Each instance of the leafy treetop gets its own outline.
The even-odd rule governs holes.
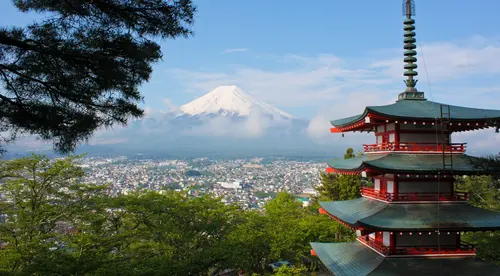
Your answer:
[[[345,200],[352,199],[360,197],[361,180],[360,176],[354,175],[342,175],[334,173],[330,173],[320,172],[320,180],[321,184],[315,188],[319,194],[318,198],[316,198],[316,201],[321,200]],[[348,159],[356,157],[352,148],[348,148],[344,155],[344,159]]]

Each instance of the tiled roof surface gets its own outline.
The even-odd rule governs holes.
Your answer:
[[[340,219],[345,222],[354,225],[358,223],[358,221],[371,216],[377,213],[387,207],[387,204],[378,201],[372,200],[368,200],[362,197],[357,199],[340,201],[336,201],[320,202],[320,205],[324,210]]]
[[[441,117],[440,110],[441,103],[423,100],[402,100],[393,104],[381,106],[367,106],[362,114],[340,119],[330,121],[336,127],[342,127],[358,121],[364,118],[368,113],[372,113],[392,118],[422,119],[433,120]],[[483,109],[455,106],[450,105],[450,113],[451,120],[477,120],[500,119],[500,110]]]
[[[325,266],[336,276],[360,276],[367,275],[380,265],[384,261],[384,257],[365,247],[358,242],[338,243],[316,243],[312,242],[311,246]]]

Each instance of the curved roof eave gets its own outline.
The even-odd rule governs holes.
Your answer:
[[[466,203],[445,203],[421,204],[417,203],[389,204],[362,197],[357,199],[331,202],[320,202],[320,206],[329,214],[351,225],[358,226],[362,226],[374,230],[401,231],[424,231],[432,229],[440,229],[443,231],[453,231],[496,230],[500,229],[500,212],[495,212],[475,207]]]
[[[361,114],[360,114],[353,116],[343,118],[334,120],[330,120],[331,125],[332,125],[335,127],[341,127],[349,125],[357,122],[365,118],[368,113],[368,111],[366,108],[365,111]]]
[[[500,120],[500,110],[474,108],[442,104],[437,102],[417,100],[402,100],[393,104],[380,106],[367,106],[362,114],[358,115],[330,121],[333,126],[341,128],[355,123],[361,120],[369,114],[373,114],[388,118],[399,119],[434,120],[441,117],[440,108],[441,105],[450,106],[451,120],[470,121]]]
[[[380,172],[422,173],[431,173],[442,169],[442,154],[407,154],[390,153],[386,154],[367,154],[357,157],[349,159],[334,159],[326,163],[335,171],[342,172],[342,171],[349,172],[361,171],[367,169]],[[454,157],[454,165],[453,172],[457,174],[473,174],[484,173],[488,169],[480,167],[482,158],[461,154]]]

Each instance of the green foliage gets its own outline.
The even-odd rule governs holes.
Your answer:
[[[274,192],[270,192],[258,191],[254,193],[255,196],[260,198],[271,197],[275,197],[276,195],[276,193]]]
[[[469,203],[475,206],[492,210],[500,211],[500,181],[492,176],[485,176],[475,176],[469,177],[469,176],[457,178],[455,182],[455,187],[457,191],[461,191],[469,193]]]
[[[271,244],[272,237],[268,233],[271,222],[266,216],[261,213],[254,211],[249,211],[242,222],[237,225],[233,232],[228,237],[225,244],[227,249],[226,256],[226,261],[234,267],[239,268],[246,272],[251,271],[261,271],[270,260],[270,252],[273,250]]]
[[[469,203],[475,206],[495,211],[500,211],[500,182],[494,176],[474,176],[470,177],[465,177],[457,178],[455,182],[456,190],[470,193],[469,194]],[[500,232],[487,232],[482,232],[466,233],[463,237],[464,241],[474,244],[477,250],[477,256],[485,260],[493,261],[500,264]],[[491,164],[497,166],[499,164]]]
[[[228,257],[234,259],[230,262],[247,271],[258,271],[264,268],[265,264],[282,259],[290,260],[299,263],[305,258],[310,258],[310,241],[326,242],[347,241],[353,238],[352,231],[325,216],[310,212],[302,207],[292,194],[279,193],[275,199],[265,205],[265,214],[257,212],[246,212],[245,222],[240,224],[230,236],[231,252]]]
[[[102,262],[107,262],[106,258],[100,258],[103,248],[95,245],[103,243],[106,238],[101,237],[102,225],[106,218],[101,199],[105,186],[88,185],[79,183],[77,179],[83,175],[83,171],[73,164],[74,157],[52,162],[38,155],[34,155],[29,158],[24,158],[12,161],[1,161],[0,166],[0,175],[4,182],[0,189],[3,199],[0,204],[0,212],[6,220],[0,224],[0,239],[5,245],[0,252],[0,271],[15,274],[26,274],[37,273],[47,275],[60,273],[65,274],[85,273],[92,270]]]
[[[489,232],[479,232],[467,233],[463,235],[462,240],[471,244],[475,245],[477,252],[477,256],[482,259],[488,261],[492,261],[500,265],[500,233],[496,232],[492,232],[488,231]]]
[[[319,195],[314,201],[323,200],[333,201],[340,200],[345,200],[357,198],[361,196],[360,190],[361,186],[361,177],[356,175],[342,175],[338,174],[321,172],[320,177],[321,184],[316,189]],[[354,150],[349,147],[344,155],[344,159],[349,159],[355,157]]]
[[[350,159],[355,157],[356,155],[354,154],[354,150],[352,148],[348,148],[346,151],[346,153],[344,155],[344,159]]]
[[[247,274],[264,271],[267,264],[273,261],[287,259],[299,265],[306,259],[316,267],[318,259],[310,256],[310,241],[329,242],[352,240],[353,232],[328,218],[303,208],[293,195],[281,193],[265,206],[265,212],[255,211],[245,211],[233,206],[224,205],[219,199],[208,196],[193,198],[184,193],[169,191],[156,192],[148,191],[139,191],[123,196],[108,198],[106,186],[79,183],[84,171],[76,164],[77,156],[53,161],[38,155],[0,163],[0,195],[0,219],[4,220],[0,225],[0,273],[18,275],[205,275],[229,268],[242,270]],[[278,275],[301,275],[303,268],[280,271]]]
[[[206,274],[214,268],[225,269],[225,242],[236,223],[240,219],[235,207],[223,205],[217,198],[205,197],[187,199],[185,194],[170,192],[162,194],[154,192],[139,192],[113,200],[114,223],[121,233],[127,237],[120,245],[119,255],[124,259],[130,259],[129,263],[122,265],[121,275],[133,274],[150,275],[163,275],[168,272],[172,275],[187,275]],[[116,273],[115,268],[110,267],[99,272],[103,274]]]
[[[291,267],[287,266],[283,266],[277,269],[276,268],[274,275],[277,276],[301,276],[306,275],[307,268],[304,266],[293,266]]]
[[[360,190],[361,184],[359,176],[344,175],[328,173],[321,172],[320,175],[321,180],[321,185],[315,188],[319,194],[319,200],[327,200],[331,201],[342,200],[347,200],[356,198],[360,197]]]
[[[198,177],[202,175],[199,171],[195,170],[188,170],[185,172],[185,176],[190,177]]]
[[[3,86],[0,93],[0,132],[8,131],[12,135],[0,142],[7,142],[15,139],[17,133],[30,133],[47,140],[54,140],[54,148],[64,153],[73,150],[76,144],[89,138],[96,129],[117,124],[125,124],[130,117],[140,117],[144,112],[136,105],[143,99],[138,89],[142,83],[149,80],[153,64],[162,58],[161,49],[155,40],[190,35],[196,9],[190,0],[172,1],[161,0],[63,1],[37,0],[14,0],[14,4],[20,11],[44,13],[42,19],[23,28],[15,27],[0,27],[0,82]]]

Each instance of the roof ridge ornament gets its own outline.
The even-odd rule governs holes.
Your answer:
[[[403,0],[403,13],[406,17],[404,21],[404,64],[404,68],[406,71],[402,74],[408,78],[403,82],[406,84],[406,88],[404,92],[398,95],[398,100],[410,99],[417,100],[425,100],[423,92],[419,92],[416,88],[417,80],[413,78],[419,74],[416,70],[418,66],[416,65],[417,60],[416,56],[417,54],[416,50],[415,27],[415,20],[411,17],[415,15],[415,4],[414,0]]]

